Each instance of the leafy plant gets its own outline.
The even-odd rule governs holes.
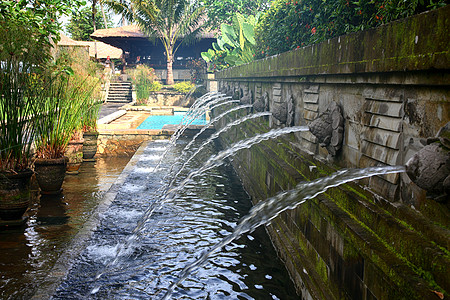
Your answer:
[[[149,67],[145,65],[137,65],[135,69],[128,71],[136,88],[136,96],[138,101],[145,101],[149,98],[150,92],[154,91],[158,91],[163,87],[160,83],[155,81],[156,77],[154,69]]]
[[[217,39],[217,43],[213,43],[213,48],[201,53],[202,58],[207,62],[210,63],[210,71],[216,71],[227,67],[239,65],[250,62],[254,59],[254,47],[256,43],[255,39],[254,28],[260,15],[244,17],[241,13],[236,13],[233,17],[232,25],[224,24],[221,25],[221,36]]]
[[[182,82],[176,83],[173,87],[177,92],[185,94],[189,93],[191,90],[195,88],[195,84],[194,84],[189,81],[184,81]]]
[[[189,61],[188,60],[187,67],[189,68],[190,72],[191,82],[195,83],[196,84],[202,84],[203,80],[202,76],[206,73],[206,65],[204,60],[202,59],[194,59]]]

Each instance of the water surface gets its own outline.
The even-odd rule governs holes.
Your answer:
[[[162,208],[152,215],[138,235],[137,242],[121,254],[117,264],[111,264],[118,250],[127,240],[147,208],[163,197],[158,192],[170,179],[165,176],[171,164],[179,155],[186,141],[179,141],[177,147],[167,155],[161,165],[161,170],[153,171],[168,143],[163,142],[150,143],[134,169],[125,182],[85,251],[76,259],[76,263],[65,282],[58,289],[55,299],[159,299],[187,264],[193,261],[209,248],[231,233],[240,218],[246,214],[251,207],[251,202],[231,166],[227,165],[210,169],[183,188],[173,200],[164,204]],[[221,253],[214,254],[209,262],[190,275],[172,295],[172,299],[299,299],[282,262],[278,258],[264,230],[260,228],[226,246]],[[176,185],[192,170],[198,168],[216,149],[211,145],[190,161],[174,185]],[[98,280],[94,279],[99,273],[104,273]]]
[[[96,162],[83,163],[79,175],[67,175],[63,184],[63,194],[56,196],[39,196],[32,205],[28,213],[30,217],[25,225],[16,229],[0,231],[0,299],[30,299],[37,287],[39,287],[58,258],[63,252],[101,200],[103,195],[120,174],[129,160],[129,157],[117,157],[115,158],[99,158]]]

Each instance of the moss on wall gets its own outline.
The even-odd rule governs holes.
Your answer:
[[[395,211],[355,182],[336,188],[330,189],[327,193],[308,202],[292,211],[283,213],[273,222],[272,235],[279,239],[276,243],[286,259],[293,260],[288,262],[294,277],[302,278],[302,283],[306,285],[316,299],[324,299],[331,295],[336,298],[370,298],[370,294],[381,299],[421,299],[433,296],[432,291],[448,293],[449,281],[446,271],[450,265],[450,261],[445,240],[436,239],[434,230],[422,230],[409,213]],[[337,167],[317,160],[311,156],[297,151],[293,146],[295,139],[294,135],[288,135],[276,140],[268,140],[236,155],[233,161],[235,168],[242,179],[254,202],[258,202],[279,192],[294,187],[299,181],[315,179],[333,173]],[[270,130],[265,119],[260,122],[253,120],[242,124],[239,128],[223,134],[221,141],[228,145],[237,141]],[[228,121],[222,120],[221,127]],[[229,116],[230,120],[238,116]]]

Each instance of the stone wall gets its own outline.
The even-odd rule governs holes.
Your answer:
[[[126,130],[100,130],[97,142],[97,156],[133,156],[136,151],[144,141],[150,140],[169,139],[173,132],[174,131],[160,130],[124,129]]]
[[[342,144],[334,154],[331,148],[321,147],[317,137],[308,132],[283,136],[275,141],[268,141],[239,152],[232,162],[255,203],[284,190],[290,189],[299,182],[325,176],[341,168],[360,168],[377,165],[404,165],[409,158],[424,146],[425,139],[436,135],[439,129],[450,121],[450,62],[449,58],[450,6],[362,32],[351,34],[226,70],[216,74],[219,90],[254,103],[254,109],[270,110],[274,115],[255,121],[248,121],[238,129],[232,129],[220,137],[224,147],[234,142],[274,128],[295,125],[309,125],[320,116],[334,103],[341,109],[343,118]],[[274,243],[304,299],[435,299],[441,293],[450,296],[450,278],[447,273],[450,265],[450,214],[448,201],[439,202],[426,198],[426,192],[413,183],[405,173],[373,177],[333,189],[295,209],[284,213],[272,222],[268,229]],[[217,126],[225,126],[226,119]]]

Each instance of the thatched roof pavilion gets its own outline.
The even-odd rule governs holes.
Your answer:
[[[156,69],[164,69],[166,66],[166,59],[164,53],[164,48],[160,41],[156,38],[152,40],[147,37],[136,25],[129,25],[116,28],[104,29],[97,30],[90,36],[94,39],[121,49],[124,51],[126,60],[128,64],[133,64],[138,61],[149,65]],[[174,68],[184,68],[186,62],[192,59],[197,59],[201,57],[200,53],[212,47],[212,43],[216,40],[213,33],[202,33],[198,40],[190,45],[182,45],[176,53],[173,64]]]
[[[77,41],[72,39],[68,37],[64,34],[60,34],[61,38],[57,45],[59,46],[82,47],[88,48],[89,55],[91,58],[95,58],[105,60],[108,56],[112,59],[120,59],[123,53],[122,49],[97,41]]]

